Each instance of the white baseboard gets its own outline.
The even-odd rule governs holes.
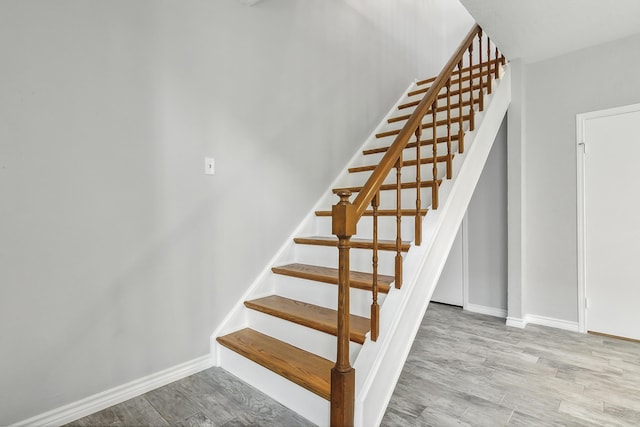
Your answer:
[[[575,332],[580,332],[578,322],[569,321],[565,320],[552,318],[541,316],[528,314],[526,317],[527,323],[556,328],[570,331]]]
[[[507,311],[503,309],[491,307],[469,303],[466,303],[465,310],[476,313],[488,315],[501,318],[507,318]]]
[[[511,317],[507,317],[506,320],[506,325],[510,327],[513,327],[523,329],[526,327],[527,323],[526,319],[520,318]]]
[[[525,328],[529,324],[533,324],[576,332],[580,332],[578,322],[569,321],[565,320],[536,315],[528,314],[523,318],[507,317],[506,324],[507,326],[519,328]]]
[[[52,410],[14,424],[14,426],[60,426],[99,411],[188,376],[209,368],[213,366],[213,359],[211,355],[207,355],[130,382]]]

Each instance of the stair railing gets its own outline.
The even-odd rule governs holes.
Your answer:
[[[402,284],[402,254],[401,222],[403,213],[401,193],[404,185],[401,181],[403,166],[416,166],[415,244],[420,246],[422,237],[422,212],[421,187],[431,185],[432,209],[437,209],[439,187],[438,162],[446,162],[446,179],[452,178],[452,140],[457,139],[459,153],[464,152],[464,121],[469,122],[469,131],[475,128],[475,103],[482,110],[484,106],[484,90],[491,94],[493,77],[499,78],[499,63],[504,64],[505,59],[495,47],[495,58],[491,60],[491,42],[487,36],[486,43],[487,62],[483,62],[482,29],[475,24],[436,79],[416,83],[420,85],[432,84],[427,88],[417,90],[410,94],[426,93],[414,110],[353,202],[349,200],[352,193],[346,190],[337,192],[340,201],[332,207],[332,233],[338,237],[338,255],[339,261],[338,284],[337,354],[331,376],[331,410],[330,421],[332,426],[353,426],[355,379],[355,370],[350,366],[349,353],[350,331],[349,319],[350,313],[350,238],[356,234],[357,223],[370,205],[372,206],[373,228],[371,338],[374,342],[379,336],[378,271],[378,221],[381,187],[392,169],[396,168],[396,228],[395,287],[400,288]],[[415,136],[416,161],[403,161],[403,152]],[[431,182],[423,182],[421,172],[421,165],[432,163]],[[479,64],[473,64],[474,41],[477,37],[479,46]],[[431,156],[422,159],[421,150],[422,145],[432,145]],[[422,130],[432,127],[432,140],[422,140]],[[447,155],[438,157],[439,142],[446,142]],[[438,138],[438,125],[447,125],[447,136]],[[436,114],[446,110],[447,119],[439,122]],[[423,123],[423,119],[431,112],[431,123]],[[463,116],[463,106],[469,106],[469,115]],[[446,99],[446,106],[438,107],[440,99]],[[453,137],[453,124],[457,124],[457,135]],[[452,104],[452,97],[457,95],[457,105]],[[452,110],[457,107],[457,117],[452,117]],[[464,93],[469,93],[469,101],[464,100]],[[462,67],[466,55],[468,67]],[[474,99],[474,90],[478,90],[478,99]],[[474,80],[479,77],[479,84],[474,86]],[[451,91],[452,85],[457,85],[457,90]],[[457,69],[457,79],[452,78]],[[463,75],[468,69],[468,76]],[[468,81],[469,87],[463,86]]]

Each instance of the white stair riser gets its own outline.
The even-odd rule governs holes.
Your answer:
[[[313,393],[252,361],[222,346],[218,346],[220,366],[232,374],[286,406],[319,426],[329,426],[329,419],[330,405],[329,401]]]
[[[351,176],[345,179],[345,182],[341,182],[338,188],[363,186],[369,178],[373,171],[352,172]],[[403,166],[401,170],[401,183],[411,183],[416,182],[416,165]],[[433,176],[432,172],[433,163],[422,163],[420,168],[421,176],[421,181],[431,181]],[[396,170],[395,168],[385,177],[384,184],[395,185],[397,181]],[[446,166],[446,161],[437,161],[438,176],[440,179],[445,178]],[[454,158],[457,153],[452,150],[452,154]],[[446,149],[441,156],[447,155]],[[381,193],[395,190],[383,190]],[[336,203],[338,200],[338,196],[336,196]]]
[[[386,210],[395,209],[397,205],[396,197],[396,192],[391,190],[381,191],[380,196],[379,209]],[[402,209],[415,209],[416,205],[417,189],[403,189],[401,192],[401,205]],[[422,209],[428,208],[431,204],[432,189],[428,187],[426,188],[421,188],[420,192],[421,196],[421,205]],[[442,174],[443,176],[446,168],[442,167]],[[445,178],[441,175],[440,179]]]
[[[336,309],[337,301],[337,293],[338,289],[337,285],[333,285],[285,276],[281,276],[277,282],[275,290],[277,294],[284,297],[301,301],[329,308]],[[350,305],[352,314],[364,317],[370,317],[370,308],[372,300],[372,296],[370,291],[355,289],[351,289],[350,298]],[[385,294],[379,293],[378,298],[379,305],[383,303],[386,297]]]
[[[386,190],[380,192],[379,210],[389,210],[396,209],[397,203],[395,190]],[[414,188],[401,189],[401,205],[402,209],[416,209],[416,196],[417,190]],[[429,208],[431,205],[432,197],[432,191],[431,187],[421,187],[421,205],[422,209]],[[446,167],[443,163],[438,169],[438,179],[446,179]],[[338,202],[338,196],[334,196],[335,200],[331,200],[331,205],[327,205],[327,209]],[[357,192],[351,196],[350,201],[353,202],[357,196]],[[431,170],[429,174],[429,179],[431,179]],[[367,210],[371,210],[370,206]],[[331,233],[329,229],[329,236]]]
[[[374,139],[365,148],[365,150],[377,148],[389,147],[394,141],[397,135],[393,135]],[[447,136],[447,130],[446,126],[438,126],[437,130],[436,135],[439,138]],[[432,129],[423,129],[422,139],[424,140],[431,139],[433,135]],[[458,133],[458,125],[455,121],[452,125],[450,133],[454,135]],[[469,127],[468,121],[463,121],[463,130],[467,130]],[[410,142],[414,142],[416,137],[414,137]],[[374,154],[371,154],[366,156],[368,157]]]
[[[329,360],[334,361],[336,357],[336,336],[315,330],[274,316],[259,312],[248,308],[248,319],[252,329],[312,353]],[[351,360],[355,360],[362,346],[360,344],[351,342],[350,345],[350,354]]]
[[[355,171],[339,180],[338,185],[363,185],[373,172],[373,170],[366,170],[364,171]],[[354,168],[358,167],[369,166],[378,164],[384,155],[384,153],[378,153],[365,156],[363,155],[358,164],[350,166]],[[433,146],[429,145],[422,145],[420,148],[420,155],[423,159],[428,159],[433,157]],[[403,161],[415,161],[416,157],[416,147],[405,149],[403,153]],[[423,178],[430,178],[432,163],[421,163],[421,170]],[[413,173],[411,176],[415,177],[416,165],[402,167],[403,182],[408,180],[405,174]],[[445,156],[449,153],[446,142],[437,143],[438,153],[438,157]],[[385,183],[393,183],[396,179],[396,170],[394,167],[386,178]],[[455,156],[458,151],[458,142],[451,140],[451,154]],[[444,161],[440,161],[438,165],[444,165]]]
[[[382,159],[386,152],[364,155],[359,159],[357,163],[350,167],[368,166],[378,164]],[[351,185],[363,184],[372,172],[373,171],[350,173],[346,179],[346,180],[351,182],[352,177],[356,178]],[[416,147],[406,148],[403,152],[403,161],[416,160]],[[433,150],[432,145],[421,145],[421,158],[431,158]],[[447,146],[447,142],[440,142],[437,144],[438,156],[443,156],[448,154]],[[458,146],[457,141],[453,139],[454,135],[457,135],[457,131],[455,132],[451,132],[452,139],[451,146],[451,152],[454,156],[457,152]],[[407,171],[415,168],[415,166],[405,166],[403,169],[403,175],[405,170]],[[390,174],[395,179],[395,169]],[[424,140],[427,135],[423,135]],[[443,136],[447,136],[446,132]],[[428,135],[429,139],[432,135]],[[364,178],[359,175],[365,176]]]
[[[324,246],[302,245],[300,244],[296,246],[296,262],[334,268],[337,264],[338,252],[337,248]],[[365,249],[358,249],[352,248],[350,251],[350,263],[352,271],[372,272],[372,251]],[[378,273],[382,274],[389,275],[394,275],[394,264],[395,252],[387,251],[379,251],[378,255],[379,261]]]
[[[395,240],[396,236],[396,217],[384,216],[378,217],[378,235],[380,239],[386,239]],[[366,239],[372,239],[373,235],[373,218],[370,216],[363,216],[360,220],[357,226],[357,235],[355,237]],[[403,216],[401,220],[401,238],[405,241],[414,241],[415,217],[411,216]],[[317,217],[316,235],[320,235],[327,236],[331,235],[331,217]],[[427,206],[423,200],[423,209]]]
[[[395,121],[390,123],[386,121],[376,132],[380,133],[402,128],[408,119],[406,119]],[[415,108],[406,108],[408,109],[398,110],[393,116],[394,118],[399,117],[405,117],[408,115],[412,114]],[[462,106],[463,117],[469,114],[471,107],[469,104],[465,105],[464,103],[469,101],[469,95],[463,95],[463,107]],[[458,121],[459,113],[459,108],[455,107],[451,111],[452,126]],[[438,111],[436,115],[437,121],[447,120],[447,114],[446,109],[442,111]],[[433,122],[433,118],[430,112],[429,114],[423,117],[422,122],[424,124],[429,124]],[[457,95],[451,97],[451,105],[458,105],[458,99]],[[477,110],[477,101],[478,92],[474,92],[474,106]],[[446,99],[445,99],[439,101],[440,108],[446,105]],[[423,132],[431,132],[431,129],[424,129]],[[430,136],[431,134],[427,133],[426,135]]]

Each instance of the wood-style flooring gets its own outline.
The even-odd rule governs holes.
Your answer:
[[[588,335],[532,325],[524,329],[506,327],[503,319],[466,312],[458,308],[432,303],[429,307],[382,422],[384,426],[640,426],[640,344],[600,336]]]
[[[640,344],[600,336],[586,335],[532,325],[523,330],[506,327],[503,319],[466,312],[458,308],[431,303],[424,319],[382,422],[385,426],[640,426]],[[136,425],[209,426],[312,426],[309,422],[221,369],[212,368],[74,422],[71,426],[132,426]]]
[[[220,368],[211,368],[96,413],[71,423],[66,426],[110,426],[115,427],[128,426],[177,426],[181,427],[212,426],[237,427],[246,426],[314,426],[312,423]]]

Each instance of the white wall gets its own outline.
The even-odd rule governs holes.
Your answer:
[[[507,151],[507,119],[505,116],[499,130],[467,211],[468,227],[468,302],[477,306],[487,307],[498,311],[507,310]]]
[[[450,250],[445,264],[438,280],[438,283],[431,297],[432,302],[448,304],[462,307],[464,304],[464,284],[466,275],[465,252],[465,242],[463,238],[465,219],[463,219]]]
[[[444,49],[452,43],[443,35],[445,18],[469,19],[466,14],[455,15],[446,0],[411,1],[265,0],[250,8],[235,0],[203,1],[3,0],[0,4],[0,373],[0,425],[7,425],[208,353],[210,334],[412,78],[435,73],[445,61]],[[216,157],[216,176],[203,176],[204,156]]]
[[[570,54],[526,66],[526,149],[524,194],[526,222],[524,226],[526,257],[524,264],[525,289],[523,295],[528,313],[572,322],[578,321],[577,303],[576,170],[576,140],[575,132],[576,114],[640,102],[640,82],[637,71],[640,67],[640,34],[632,37],[575,52]]]

